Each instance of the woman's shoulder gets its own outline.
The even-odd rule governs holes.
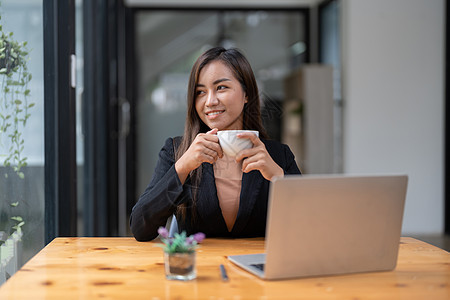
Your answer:
[[[173,160],[175,151],[178,147],[181,142],[182,137],[180,136],[177,136],[173,137],[169,137],[165,140],[164,144],[160,150],[159,156],[160,158],[169,159]]]
[[[293,153],[287,144],[284,144],[280,142],[272,140],[262,140],[265,145],[268,152],[276,163],[282,167],[285,171],[285,173],[294,174],[301,174],[295,161],[295,157]]]
[[[182,136],[176,136],[174,137],[170,137],[166,138],[165,142],[164,143],[164,148],[171,147],[176,146],[174,147],[178,147],[181,142],[182,138]]]
[[[173,143],[175,147],[175,148],[179,148],[177,147],[181,144],[182,138],[182,136],[176,136],[172,138]]]
[[[275,140],[263,139],[262,141],[265,145],[268,152],[272,157],[274,160],[280,163],[294,159],[294,156],[291,150],[288,145]]]
[[[285,144],[275,140],[266,139],[262,139],[262,142],[265,144],[266,148],[269,152],[270,154],[270,151],[286,151],[286,149],[289,149],[289,146]]]

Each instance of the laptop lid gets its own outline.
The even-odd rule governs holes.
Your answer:
[[[340,274],[359,272],[390,270],[394,269],[396,265],[407,185],[407,176],[354,176],[342,175],[318,176],[292,175],[274,180],[271,184],[266,234],[266,261],[264,269],[264,278],[269,279]]]
[[[277,180],[271,184],[268,219],[266,234],[266,254],[233,255],[228,257],[232,262],[252,273],[265,279],[275,279],[342,274],[360,272],[392,270],[396,265],[408,176],[356,176],[334,175],[332,176],[290,176]]]

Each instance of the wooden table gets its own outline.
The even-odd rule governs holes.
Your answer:
[[[400,247],[397,267],[395,271],[277,281],[263,281],[235,266],[226,259],[226,255],[263,252],[264,246],[264,239],[206,239],[197,253],[197,279],[187,282],[165,280],[162,249],[155,246],[154,242],[137,242],[132,238],[57,238],[36,255],[0,288],[0,299],[186,299],[217,299],[221,298],[246,299],[375,299],[450,299],[450,253],[412,238],[402,238]],[[231,279],[227,282],[221,281],[219,264],[224,264]]]

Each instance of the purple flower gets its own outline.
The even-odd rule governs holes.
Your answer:
[[[193,244],[194,240],[194,238],[192,237],[188,237],[186,240],[186,245],[189,246]]]
[[[168,230],[164,227],[159,227],[158,232],[159,235],[163,238],[168,238],[169,234]]]
[[[193,239],[194,237],[194,239],[197,243],[201,243],[205,237],[205,234],[201,232],[194,234]]]

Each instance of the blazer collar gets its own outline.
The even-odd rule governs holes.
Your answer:
[[[202,178],[201,191],[202,197],[198,197],[203,200],[197,203],[197,211],[206,224],[210,224],[221,232],[228,232],[228,230],[224,219],[222,213],[217,195],[217,189],[215,183],[213,167],[210,163],[204,163],[202,171],[203,173]],[[243,173],[240,197],[239,210],[235,223],[230,233],[232,236],[240,234],[246,226],[255,204],[264,179],[259,171],[252,171],[248,173]]]
[[[257,199],[257,194],[258,195],[264,179],[259,171],[252,171],[248,173],[243,173],[241,189],[239,208],[238,214],[234,225],[231,232],[234,235],[239,235],[243,231],[247,224],[250,216],[252,212]]]
[[[202,163],[202,181],[200,184],[200,188],[199,192],[202,194],[198,196],[199,201],[197,203],[197,211],[199,215],[205,224],[210,228],[216,228],[213,231],[226,233],[228,230],[224,219],[222,213],[217,195],[217,191],[215,183],[214,173],[212,164],[206,163]]]

